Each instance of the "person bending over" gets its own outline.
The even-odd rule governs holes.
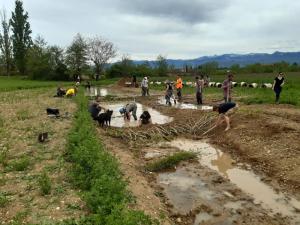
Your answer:
[[[219,114],[219,116],[215,124],[210,130],[220,125],[225,121],[226,123],[226,127],[225,131],[228,131],[230,128],[230,120],[229,116],[238,108],[238,105],[236,103],[232,102],[226,102],[228,103],[223,103],[219,105],[215,106],[213,106],[213,111],[217,111]]]
[[[140,119],[140,125],[145,125],[151,123],[152,123],[151,118],[151,116],[149,112],[147,111],[145,111],[141,114]]]
[[[134,119],[135,120],[137,120],[136,111],[137,113],[137,104],[133,102],[131,103],[130,103],[120,109],[119,111],[121,115],[124,115],[124,119],[130,120],[130,118],[131,112]]]

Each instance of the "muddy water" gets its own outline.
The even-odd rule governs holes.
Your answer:
[[[251,171],[242,169],[237,167],[232,164],[233,160],[231,159],[230,155],[226,154],[219,150],[213,147],[207,143],[200,141],[196,141],[184,139],[177,139],[169,144],[174,147],[178,147],[182,150],[187,151],[191,151],[195,152],[199,154],[199,162],[204,165],[218,172],[223,176],[227,178],[238,187],[245,192],[254,198],[256,204],[260,204],[272,214],[279,213],[284,216],[288,216],[294,219],[294,221],[300,221],[300,214],[297,214],[296,209],[299,210],[300,208],[300,202],[293,198],[288,198],[282,193],[277,193],[269,186],[262,182],[260,178]]]
[[[158,178],[158,182],[165,188],[166,194],[171,203],[174,207],[177,212],[184,215],[187,214],[196,207],[203,201],[210,201],[215,193],[209,191],[204,182],[201,181],[198,176],[193,176],[189,173],[183,169],[179,169],[175,172],[169,173],[164,173],[160,174]]]
[[[121,103],[105,105],[101,105],[106,109],[114,110],[111,122],[111,126],[116,127],[135,127],[139,126],[139,122],[134,120],[132,116],[130,121],[124,119],[119,112],[120,111],[118,110],[128,103],[125,102]],[[155,110],[151,108],[138,103],[136,103],[137,105],[137,117],[139,118],[142,113],[147,110],[150,113],[153,125],[154,124],[164,124],[173,121],[173,118],[171,117],[166,116]]]
[[[91,89],[86,89],[85,95],[88,96],[92,97],[99,96],[104,97],[108,95],[108,90],[106,88],[94,87],[89,88]]]
[[[212,106],[202,105],[197,105],[189,103],[179,102],[177,100],[176,104],[174,104],[174,100],[171,100],[172,104],[171,106],[176,108],[183,109],[187,109],[204,110],[212,110]],[[158,101],[158,103],[162,105],[166,105],[166,102],[165,97],[160,97]]]

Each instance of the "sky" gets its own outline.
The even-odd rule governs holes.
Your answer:
[[[217,55],[229,53],[272,53],[276,51],[300,51],[300,31],[298,22],[300,11],[300,0],[294,0],[23,0],[24,8],[29,14],[29,20],[33,33],[33,38],[40,34],[50,45],[58,45],[62,47],[67,47],[77,33],[81,33],[84,37],[102,36],[114,43],[118,51],[118,56],[127,55],[134,59],[142,59],[153,60],[160,54],[168,58],[177,59],[191,59],[203,56]],[[4,7],[9,15],[14,8],[14,0],[0,0],[0,7]]]

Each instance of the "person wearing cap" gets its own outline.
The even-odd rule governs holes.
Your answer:
[[[183,83],[181,78],[178,74],[177,76],[176,84],[177,94],[178,99],[180,102],[182,97],[182,93]]]
[[[149,97],[149,86],[147,77],[144,77],[141,83],[142,92],[142,96],[144,96],[148,95]]]
[[[231,96],[232,88],[233,74],[228,71],[227,70],[228,77],[227,79],[223,81],[222,87],[224,96],[224,99],[225,103],[230,102],[231,102]]]
[[[124,119],[130,120],[130,113],[132,113],[132,115],[134,118],[134,120],[137,120],[137,114],[136,116],[137,108],[137,104],[135,102],[131,102],[133,103],[130,103],[120,109],[119,111],[121,115],[124,115]]]

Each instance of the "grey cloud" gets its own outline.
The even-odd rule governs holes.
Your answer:
[[[166,18],[174,19],[178,21],[182,21],[188,23],[195,24],[209,22],[215,20],[219,15],[222,11],[230,5],[231,0],[188,0],[190,1],[184,0],[148,0],[131,0],[130,2],[122,0],[113,0],[113,2],[118,8],[121,12],[133,14],[143,16]]]

